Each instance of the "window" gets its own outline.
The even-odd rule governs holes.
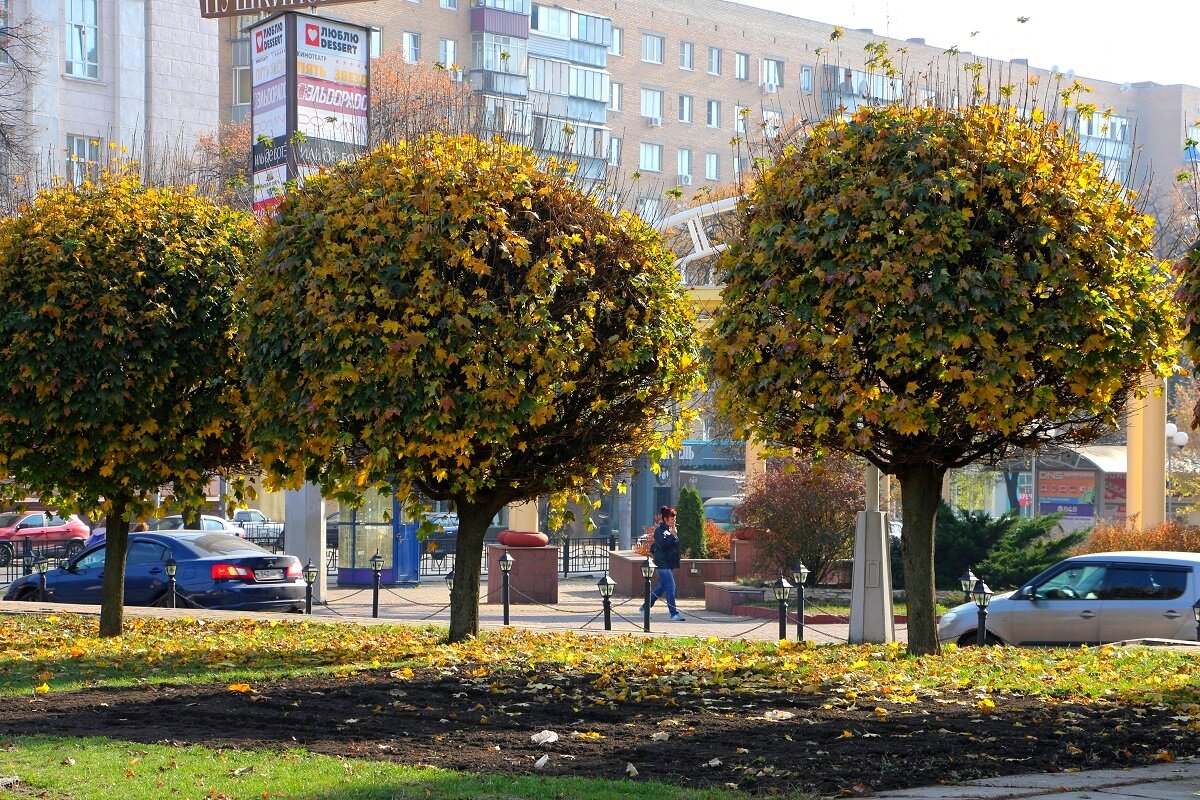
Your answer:
[[[98,0],[66,0],[65,19],[65,51],[66,59],[65,70],[67,75],[83,78],[98,79]]]
[[[530,57],[529,62],[529,86],[530,90],[562,95],[568,94],[570,77],[570,65],[565,62],[537,57]]]
[[[570,12],[564,9],[542,6],[533,4],[532,13],[530,25],[531,29],[543,34],[560,38],[570,38]]]
[[[1200,125],[1193,125],[1188,128],[1184,143],[1185,149],[1185,160],[1189,163],[1193,163],[1200,162]]]
[[[1116,565],[1109,569],[1106,585],[1100,595],[1101,599],[1110,600],[1172,600],[1181,597],[1185,592],[1187,581],[1187,572],[1184,568],[1174,570],[1159,566]]]
[[[407,31],[403,33],[403,60],[409,64],[413,64],[419,61],[420,55],[420,34]]]
[[[380,57],[383,49],[382,38],[382,32],[380,28],[376,27],[369,28],[370,41],[369,50],[371,59],[376,59]]]
[[[662,115],[662,110],[663,92],[660,90],[647,89],[643,88],[641,91],[641,116],[654,119],[661,119]]]
[[[642,52],[641,57],[643,62],[661,64],[663,63],[664,41],[664,37],[651,34],[642,34]]]
[[[800,76],[801,90],[805,92],[811,92],[813,89],[813,72],[812,67],[806,66],[801,68]]]
[[[749,79],[749,65],[750,59],[748,54],[739,52],[735,52],[735,79],[744,81]]]
[[[623,56],[623,29],[614,27],[612,30],[612,41],[608,49],[609,54],[615,56]]]
[[[528,70],[528,40],[514,37],[484,32],[475,32],[472,36],[475,68],[489,71],[519,75],[526,75]]]
[[[721,52],[720,48],[714,47],[708,47],[708,73],[715,75],[721,75]]]
[[[639,168],[644,171],[661,172],[662,145],[643,142],[640,146],[640,151]]]
[[[612,34],[611,20],[606,17],[594,16],[571,11],[571,38],[585,42],[602,45],[606,48],[611,44]]]
[[[609,103],[609,86],[610,78],[607,72],[579,67],[573,65],[569,66],[569,87],[568,94],[572,96],[605,103]]]
[[[708,126],[714,128],[720,128],[720,100],[707,100],[707,113],[706,117]]]
[[[690,70],[694,70],[694,46],[692,42],[680,41],[680,50],[679,65],[681,69]]]
[[[609,144],[608,163],[613,166],[620,166],[621,158],[621,139],[617,137],[610,137]]]
[[[623,85],[618,82],[612,82],[611,89],[610,100],[608,106],[609,110],[618,112],[622,110],[622,93]]]
[[[705,157],[705,176],[706,180],[715,181],[719,180],[719,155],[715,153],[707,153]]]
[[[457,54],[457,41],[448,39],[441,39],[439,42],[439,48],[438,61],[448,70],[459,69],[459,64]]]
[[[248,105],[251,103],[252,87],[252,69],[247,65],[246,67],[234,67],[233,98],[234,105]]]
[[[691,123],[693,120],[693,97],[689,95],[679,95],[678,116],[680,122]]]
[[[769,139],[777,137],[780,133],[783,121],[783,112],[777,109],[763,109],[763,126],[764,136]]]
[[[737,105],[735,105],[735,132],[740,135],[746,135],[746,122],[750,112],[750,108]]]
[[[639,197],[637,203],[637,215],[645,221],[652,224],[656,222],[659,218],[661,213],[659,199],[655,197]]]
[[[453,10],[457,10],[458,6],[458,0],[440,0],[440,7],[444,9]]]
[[[67,157],[66,170],[67,181],[76,186],[82,184],[84,180],[97,178],[101,147],[100,139],[68,134],[66,142]]]
[[[732,164],[735,177],[740,177],[743,171],[747,169],[749,165],[749,158],[734,155]]]
[[[774,87],[776,89],[783,86],[784,66],[782,60],[771,58],[763,58],[761,69],[761,81],[764,86]]]
[[[691,150],[686,148],[679,148],[677,158],[678,166],[678,175],[691,177],[692,165]]]
[[[166,561],[170,552],[163,546],[153,542],[145,541],[134,541],[129,544],[126,561],[127,566],[162,563]]]
[[[483,7],[496,9],[521,14],[531,14],[531,5],[530,0],[472,0],[472,7]]]

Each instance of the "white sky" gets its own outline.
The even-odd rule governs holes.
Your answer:
[[[1048,0],[826,0],[734,0],[744,4],[849,28],[870,28],[877,35],[899,39],[924,38],[927,45],[945,48],[956,46],[962,51],[999,59],[1027,58],[1032,67],[1074,70],[1077,76],[1120,83],[1145,81],[1200,86],[1200,3],[1195,0],[1137,0],[1133,2]],[[1025,23],[1018,22],[1018,17],[1029,17]]]

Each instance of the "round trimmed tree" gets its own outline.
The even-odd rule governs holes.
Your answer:
[[[659,236],[633,216],[611,214],[571,183],[565,167],[540,165],[530,151],[496,141],[432,134],[424,139],[382,147],[355,162],[314,177],[284,201],[265,238],[264,256],[251,290],[247,345],[251,438],[269,476],[283,486],[316,480],[329,495],[353,503],[366,487],[391,486],[404,500],[453,500],[459,519],[450,636],[455,641],[477,633],[479,577],[485,531],[504,506],[548,494],[577,492],[616,473],[648,446],[664,452],[660,422],[699,385],[694,314]],[[671,438],[681,440],[683,419],[676,419]]]
[[[129,518],[150,511],[159,490],[168,484],[185,506],[198,508],[210,475],[246,468],[249,456],[239,419],[242,362],[236,336],[239,313],[235,295],[256,252],[254,218],[219,206],[186,190],[145,187],[131,171],[118,167],[94,184],[61,185],[41,193],[20,215],[0,222],[0,386],[0,472],[19,492],[28,491],[69,511],[99,509],[107,514],[106,557],[100,625],[101,636],[120,635],[123,622],[124,570]]]
[[[937,651],[933,574],[933,528],[945,471],[1060,436],[1058,441],[1084,442],[1117,425],[1130,395],[1146,374],[1167,375],[1174,363],[1177,322],[1164,271],[1151,257],[1151,220],[1136,210],[1122,187],[1105,177],[1099,160],[1080,152],[1078,140],[1042,117],[985,105],[952,110],[894,106],[862,109],[849,120],[828,120],[765,172],[742,207],[740,230],[724,256],[727,284],[712,333],[719,401],[757,435],[770,442],[858,454],[899,479],[902,490],[904,570],[909,599],[909,650],[917,654]]]

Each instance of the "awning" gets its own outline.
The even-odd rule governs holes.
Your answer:
[[[1127,445],[1090,445],[1070,448],[1072,451],[1092,462],[1098,470],[1108,474],[1122,474],[1127,472],[1128,459],[1127,454]]]

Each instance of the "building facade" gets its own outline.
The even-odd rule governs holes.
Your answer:
[[[10,70],[4,85],[20,90],[5,100],[23,111],[28,123],[27,149],[37,176],[55,175],[78,181],[113,149],[137,156],[153,148],[191,147],[198,135],[213,130],[219,118],[219,58],[223,57],[215,21],[201,19],[196,0],[0,0],[0,11],[4,24],[28,30],[37,40],[24,57],[37,69],[27,82],[13,80],[12,63],[0,63],[0,72]]]

